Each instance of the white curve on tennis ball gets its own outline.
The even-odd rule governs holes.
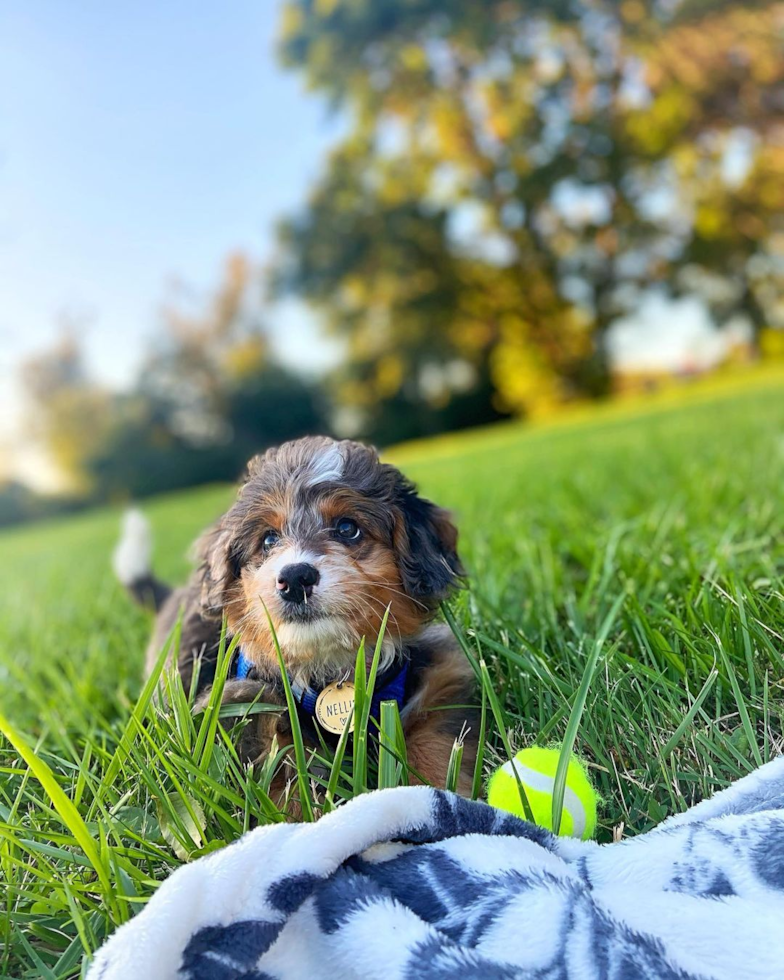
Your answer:
[[[528,786],[535,791],[546,793],[552,796],[554,787],[554,777],[548,776],[528,767],[517,760],[506,762],[500,770],[515,780],[515,770],[524,787]],[[579,798],[573,790],[566,786],[564,795],[563,806],[572,818],[573,824],[572,836],[576,838],[582,838],[586,825],[586,816],[584,808]]]

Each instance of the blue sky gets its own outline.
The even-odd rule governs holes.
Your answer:
[[[272,247],[275,219],[300,205],[339,126],[319,98],[304,92],[300,78],[278,66],[273,52],[279,5],[277,0],[232,0],[228,3],[130,0],[0,0],[0,373],[7,380],[23,357],[55,339],[62,314],[88,317],[86,342],[95,372],[115,383],[127,382],[157,322],[157,308],[174,276],[205,290],[216,283],[227,252],[240,247],[263,261]],[[312,363],[326,353],[313,339],[314,325],[301,309],[290,306],[276,311],[273,327],[291,359]],[[0,400],[2,413],[14,398],[7,388]]]

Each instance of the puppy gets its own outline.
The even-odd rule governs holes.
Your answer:
[[[223,616],[231,636],[239,636],[239,650],[224,688],[223,702],[261,701],[286,705],[271,623],[278,641],[307,741],[316,746],[320,737],[338,739],[329,722],[330,705],[317,705],[323,692],[340,702],[341,683],[353,677],[357,651],[363,638],[369,666],[386,610],[390,611],[381,651],[373,710],[376,720],[381,699],[398,700],[410,768],[431,785],[443,786],[454,739],[465,736],[459,791],[469,793],[476,751],[475,731],[473,670],[446,627],[431,623],[440,602],[455,588],[462,573],[457,551],[457,533],[448,513],[418,495],[414,486],[393,466],[379,462],[376,450],[356,442],[310,436],[272,449],[252,459],[235,503],[197,544],[200,564],[184,587],[173,590],[156,579],[149,568],[149,532],[139,512],[131,512],[115,556],[115,571],[134,597],[158,611],[157,620],[147,657],[148,672],[178,617],[183,617],[178,668],[187,691],[196,677],[201,700],[214,679]],[[287,712],[255,715],[242,736],[240,751],[245,762],[266,756],[274,737],[281,746],[291,741]]]

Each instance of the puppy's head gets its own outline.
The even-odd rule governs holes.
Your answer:
[[[388,605],[387,656],[404,640],[415,635],[454,585],[461,569],[456,549],[457,533],[447,512],[418,496],[413,485],[391,465],[380,463],[375,450],[355,442],[310,437],[285,444],[253,459],[235,504],[203,540],[201,574],[204,612],[215,616],[226,612],[230,629],[241,634],[244,654],[257,663],[278,665],[267,610],[288,666],[294,675],[310,681],[329,680],[351,668],[362,636],[372,648]]]

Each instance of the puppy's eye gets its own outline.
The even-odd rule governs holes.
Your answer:
[[[262,540],[262,548],[265,553],[271,550],[280,540],[280,535],[275,530],[268,530],[265,534]]]
[[[336,522],[335,531],[338,537],[345,541],[357,541],[361,536],[361,531],[356,522],[348,518],[342,518]]]

